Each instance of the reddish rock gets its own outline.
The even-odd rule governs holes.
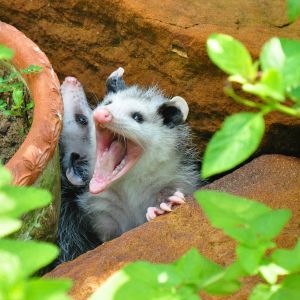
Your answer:
[[[234,251],[235,243],[219,230],[212,228],[207,219],[195,202],[191,198],[188,203],[180,207],[170,214],[158,218],[124,234],[120,237],[97,248],[79,257],[71,262],[61,265],[46,276],[51,277],[68,277],[74,279],[74,285],[70,295],[76,299],[85,299],[106,279],[115,271],[122,267],[126,263],[138,260],[146,260],[158,263],[167,263],[175,260],[192,247],[196,247],[207,257],[224,266],[230,264],[234,258]],[[279,247],[292,247],[295,243],[300,234],[299,224],[300,214],[300,159],[278,155],[268,155],[256,159],[238,170],[207,186],[206,188],[224,191],[258,200],[274,208],[288,208],[292,210],[293,217],[277,240]],[[243,289],[234,296],[221,298],[224,299],[246,299],[256,279],[247,280]],[[205,296],[204,299],[216,299],[213,297]]]
[[[263,43],[272,36],[279,36],[300,39],[300,21],[288,26],[286,14],[286,1],[280,0],[253,1],[241,0],[199,0],[195,1],[167,0],[103,0],[99,1],[87,0],[71,0],[59,1],[35,0],[31,1],[23,0],[10,1],[0,0],[0,19],[18,27],[39,44],[41,48],[45,51],[61,79],[67,75],[76,76],[83,83],[95,103],[94,93],[99,99],[103,96],[106,76],[119,65],[126,69],[126,79],[128,83],[138,83],[145,85],[156,83],[170,95],[180,94],[187,99],[191,108],[190,122],[195,132],[199,147],[202,152],[211,135],[219,126],[226,115],[238,111],[242,108],[225,97],[222,91],[225,77],[209,60],[206,53],[206,38],[213,32],[220,32],[230,34],[244,42],[256,58]],[[267,117],[268,134],[259,153],[281,153],[298,156],[300,152],[299,121],[274,113]],[[274,138],[281,142],[274,144]]]

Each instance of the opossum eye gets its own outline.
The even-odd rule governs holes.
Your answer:
[[[88,124],[88,120],[87,117],[81,114],[75,114],[75,121],[81,125],[86,126]]]
[[[105,103],[104,102],[105,107],[107,105],[109,105],[113,102],[110,100]]]
[[[141,113],[137,112],[133,112],[135,113],[131,113],[133,114],[131,115],[134,120],[139,123],[143,123],[144,121],[144,119]]]

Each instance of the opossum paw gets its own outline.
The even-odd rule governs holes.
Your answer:
[[[168,201],[171,205],[172,208],[172,205],[179,205],[185,203],[185,197],[183,193],[179,191],[176,191],[173,195],[168,198]]]
[[[146,215],[146,219],[149,221],[150,221],[154,219],[159,215],[161,215],[165,213],[166,212],[161,209],[156,207],[148,207]]]
[[[185,198],[183,193],[179,191],[176,191],[173,195],[168,198],[166,202],[162,202],[159,207],[160,208],[154,207],[149,207],[147,210],[146,217],[148,221],[155,219],[158,216],[172,211],[172,207],[175,205],[179,205],[185,203]]]

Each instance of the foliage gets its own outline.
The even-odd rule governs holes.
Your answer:
[[[32,109],[34,105],[33,101],[31,99],[27,104],[25,100],[26,92],[26,86],[24,81],[21,76],[21,74],[29,74],[36,73],[42,70],[42,67],[31,65],[28,67],[19,71],[17,71],[7,62],[13,58],[13,51],[0,44],[0,64],[5,70],[9,70],[9,74],[5,76],[0,77],[0,94],[4,95],[9,95],[8,99],[12,98],[12,101],[8,100],[0,99],[0,109],[4,114],[9,116],[24,117],[27,111]]]
[[[20,229],[22,224],[20,217],[27,212],[37,208],[43,207],[49,204],[51,200],[51,196],[47,191],[31,187],[17,187],[11,185],[11,175],[4,167],[0,166],[0,269],[0,300],[38,300],[42,299],[49,300],[58,300],[69,299],[65,293],[70,287],[71,283],[67,280],[53,280],[37,278],[33,274],[47,265],[58,255],[58,251],[57,247],[51,244],[42,242],[14,240],[6,236]]]
[[[230,36],[222,34],[212,34],[207,41],[208,54],[211,60],[221,69],[229,75],[225,89],[225,93],[235,101],[246,106],[256,109],[259,112],[241,112],[227,118],[222,127],[213,137],[208,144],[203,161],[202,176],[205,178],[231,169],[250,157],[258,147],[262,139],[265,130],[264,121],[264,116],[273,111],[278,111],[291,116],[300,118],[300,73],[299,69],[294,67],[300,64],[300,41],[277,38],[273,38],[266,42],[263,47],[258,60],[253,61],[248,51],[241,43]],[[251,94],[250,98],[242,97],[237,93],[238,88],[242,90],[244,94]]]
[[[274,210],[263,204],[250,200],[220,192],[204,190],[196,192],[195,196],[214,227],[222,229],[225,233],[237,242],[236,253],[237,260],[225,268],[212,262],[199,253],[196,249],[192,249],[173,264],[153,264],[146,262],[139,262],[127,265],[107,280],[96,292],[90,300],[103,299],[125,300],[144,299],[176,299],[180,300],[191,299],[199,299],[199,292],[205,292],[211,295],[225,295],[233,293],[239,290],[241,286],[240,279],[246,276],[259,275],[262,281],[253,290],[249,298],[251,300],[272,300],[283,299],[285,294],[290,296],[286,299],[299,299],[300,291],[300,241],[292,250],[277,249],[271,254],[266,254],[267,250],[277,247],[273,240],[278,234],[291,217],[290,211],[282,209]]]
[[[287,1],[288,7],[288,15],[289,21],[294,22],[300,14],[300,1],[298,0],[289,0]]]

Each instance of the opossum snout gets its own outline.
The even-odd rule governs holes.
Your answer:
[[[63,83],[65,85],[67,84],[80,87],[81,85],[81,84],[75,77],[69,76],[67,77],[66,77]]]
[[[111,114],[107,109],[103,108],[96,108],[96,109],[93,114],[94,121],[98,123],[107,123],[111,121],[112,120],[112,116]]]

